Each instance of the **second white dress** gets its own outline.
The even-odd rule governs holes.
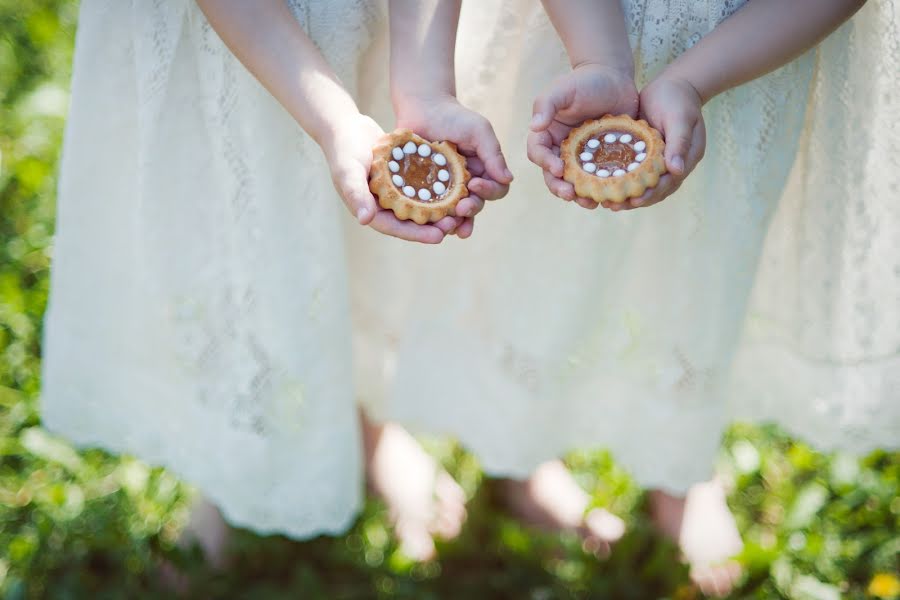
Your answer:
[[[360,366],[382,369],[383,381],[372,408],[417,430],[456,434],[492,474],[524,478],[538,463],[576,448],[609,448],[643,485],[681,491],[710,475],[724,426],[735,416],[777,421],[816,444],[860,451],[897,444],[900,421],[897,350],[900,346],[898,227],[896,130],[877,123],[896,123],[897,100],[889,95],[891,63],[872,71],[864,66],[898,39],[892,2],[873,3],[818,50],[814,50],[769,75],[721,95],[704,108],[709,141],[705,159],[675,195],[656,207],[626,213],[588,212],[548,194],[538,169],[525,158],[525,139],[534,97],[568,66],[561,43],[538,2],[510,0],[464,7],[458,65],[460,97],[492,121],[517,179],[508,198],[486,206],[472,239],[438,248],[373,247],[352,253],[357,268],[353,284],[391,281],[389,292],[354,294]],[[639,0],[624,3],[640,86],[741,6],[744,2]],[[805,188],[786,186],[794,163]],[[835,258],[856,259],[853,270]],[[846,310],[844,294],[858,295]]]

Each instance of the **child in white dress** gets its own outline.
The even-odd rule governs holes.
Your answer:
[[[471,158],[472,195],[457,206],[457,214],[429,226],[400,221],[377,205],[366,184],[372,147],[384,130],[357,107],[364,76],[387,73],[386,15],[380,3],[360,0],[265,2],[176,0],[158,3],[87,0],[81,3],[70,112],[62,161],[54,262],[44,348],[42,405],[45,425],[82,445],[99,446],[167,467],[196,485],[232,524],[299,537],[342,531],[352,522],[362,499],[364,466],[374,489],[384,497],[410,554],[426,559],[432,553],[431,534],[455,534],[465,515],[461,490],[401,428],[365,423],[363,445],[353,378],[346,260],[343,201],[362,234],[384,240],[370,231],[433,245],[452,233],[467,238],[484,200],[504,196],[510,179],[496,137],[484,119],[447,96],[421,116],[435,135],[457,142]],[[414,97],[415,85],[446,77],[446,68],[429,69],[428,51],[452,54],[459,5],[441,3],[444,27],[426,29],[437,5],[399,2],[393,12],[404,50],[394,69],[396,98]],[[370,99],[372,112],[389,105],[387,94]]]
[[[452,433],[475,452],[489,474],[528,480],[512,491],[559,525],[578,527],[589,499],[552,491],[573,486],[558,463],[544,462],[573,448],[606,447],[648,488],[662,527],[678,538],[699,573],[740,547],[720,489],[704,490],[706,515],[716,515],[725,526],[709,532],[723,539],[689,539],[678,523],[699,512],[684,505],[687,489],[709,477],[734,392],[733,367],[749,312],[750,295],[769,225],[800,146],[811,89],[828,65],[816,69],[816,51],[806,52],[863,4],[838,0],[806,3],[642,0],[619,2],[544,2],[563,45],[537,2],[510,1],[465,7],[461,30],[460,88],[467,102],[491,118],[517,177],[510,199],[484,213],[471,244],[419,254],[419,268],[410,277],[411,259],[379,254],[364,265],[371,277],[407,292],[394,318],[368,323],[367,349],[385,359],[390,385],[382,411],[416,429]],[[559,179],[558,145],[571,126],[608,112],[640,114],[666,134],[670,177],[645,197],[629,203],[621,214],[593,214],[547,201],[544,185],[565,199],[574,199],[570,186]],[[897,423],[889,392],[887,362],[873,379],[872,405],[884,408],[890,422]],[[880,433],[855,449],[895,444],[876,418],[863,422]],[[709,589],[727,588],[735,570],[714,574]],[[775,396],[801,414],[807,397]],[[884,191],[874,203],[885,216],[892,214]],[[676,195],[650,210],[627,211],[636,206],[650,207],[680,187]],[[524,160],[525,145],[543,173]],[[897,311],[881,300],[887,318],[896,318]],[[356,296],[357,305],[371,311],[369,299]],[[755,372],[758,385],[765,386],[765,372]],[[577,198],[586,209],[597,205]]]
[[[383,16],[377,4],[363,1],[266,3],[204,2],[173,1],[154,5],[93,0],[82,3],[71,111],[63,160],[51,301],[47,317],[43,400],[45,423],[78,442],[127,452],[172,469],[197,485],[235,524],[302,537],[345,529],[359,506],[364,455],[373,488],[387,498],[400,534],[421,558],[433,552],[430,535],[457,531],[463,515],[459,491],[400,428],[367,424],[362,454],[355,398],[362,395],[369,413],[459,435],[493,474],[526,479],[534,469],[572,485],[549,459],[572,447],[610,446],[643,484],[679,494],[707,475],[724,421],[730,373],[765,232],[797,148],[814,65],[811,52],[768,76],[719,95],[704,108],[708,156],[684,182],[678,197],[648,211],[602,219],[541,200],[504,203],[480,217],[479,236],[465,244],[424,250],[344,225],[331,186],[335,186],[356,220],[391,236],[436,243],[451,233],[468,238],[483,199],[501,197],[511,179],[489,124],[454,100],[452,34],[458,2],[396,2],[393,92],[399,122],[429,137],[458,140],[480,182],[456,216],[429,227],[400,222],[376,206],[364,183],[372,143],[383,131],[366,114],[386,116]],[[538,3],[527,0],[467,4],[460,55],[462,91],[488,116],[515,157],[518,189],[543,197],[541,173],[523,159],[532,98],[553,99],[544,89],[562,69],[564,55]],[[633,1],[623,5],[638,84],[645,84],[743,4],[723,0],[679,5],[663,0]],[[668,133],[669,105],[693,106],[689,88],[661,85],[646,87],[645,116]],[[852,4],[829,0],[833,20],[806,19],[818,34],[785,36],[798,53],[852,11]],[[569,13],[602,27],[617,21],[586,18],[592,10],[612,10],[614,3],[548,3],[555,22]],[[415,473],[415,492],[392,488],[391,472]],[[699,145],[688,144],[683,157],[685,172],[700,158]],[[589,117],[610,110],[599,93],[588,102]],[[646,197],[645,207],[673,190],[675,178]],[[351,305],[356,333],[357,371],[351,370]],[[584,500],[574,488],[574,513],[580,521]],[[691,139],[700,139],[696,106]],[[353,298],[348,303],[347,253]],[[560,504],[551,492],[544,511]],[[425,35],[435,13],[440,27]],[[559,25],[568,44],[578,38]],[[779,3],[757,1],[764,12]]]

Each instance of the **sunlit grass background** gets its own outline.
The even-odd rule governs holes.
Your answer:
[[[439,562],[412,566],[395,550],[382,506],[372,501],[346,536],[299,543],[240,531],[236,540],[237,560],[225,574],[206,570],[197,552],[178,551],[173,543],[185,519],[189,491],[171,475],[127,457],[112,456],[97,450],[77,451],[41,430],[38,404],[41,319],[46,303],[52,242],[55,177],[65,115],[77,6],[73,0],[0,0],[0,595],[4,598],[130,598],[167,596],[155,571],[161,557],[180,565],[192,576],[195,597],[300,598],[631,598],[698,598],[678,560],[677,550],[654,534],[644,513],[642,492],[605,452],[577,453],[567,460],[595,502],[626,518],[630,532],[605,562],[584,553],[574,537],[537,534],[504,517],[493,504],[490,483],[484,480],[475,459],[447,441],[428,445],[471,495],[469,522],[461,539],[441,548]],[[724,440],[719,469],[733,490],[729,497],[747,544],[741,559],[747,575],[733,597],[829,600],[841,598],[900,598],[900,454],[876,453],[861,461],[848,456],[819,454],[773,429],[735,425]]]

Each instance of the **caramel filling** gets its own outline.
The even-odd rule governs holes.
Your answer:
[[[624,176],[628,173],[640,168],[641,164],[647,157],[647,143],[632,134],[606,130],[598,133],[585,141],[581,146],[578,158],[584,171],[602,178]]]
[[[391,154],[391,159],[388,164],[391,174],[392,183],[404,196],[420,202],[427,203],[438,201],[442,199],[448,194],[451,183],[451,179],[448,162],[445,156],[439,153],[435,153],[429,145],[425,144],[416,145],[410,141],[404,145],[393,148]]]
[[[406,154],[402,161],[398,161],[400,168],[397,174],[403,178],[405,185],[409,185],[413,187],[417,190],[424,188],[431,189],[434,196],[438,199],[446,194],[446,190],[440,195],[434,193],[433,189],[434,183],[439,181],[438,174],[441,168],[435,164],[430,156],[424,158],[416,154]]]
[[[596,164],[598,169],[605,169],[608,171],[614,171],[617,169],[627,169],[638,154],[632,147],[627,144],[617,141],[610,144],[600,139],[600,147],[595,150],[588,147],[587,142],[581,147],[581,152],[589,152],[593,153],[594,157],[593,163]],[[623,134],[616,134],[619,136]]]

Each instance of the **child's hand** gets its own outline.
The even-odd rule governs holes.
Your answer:
[[[357,115],[351,118],[342,119],[324,140],[320,142],[331,172],[333,183],[348,209],[362,225],[368,225],[381,233],[406,240],[430,244],[440,243],[446,235],[451,234],[462,225],[462,219],[449,216],[433,224],[419,225],[410,220],[399,220],[391,210],[382,209],[369,189],[368,176],[373,158],[372,149],[385,133],[373,119],[363,115]]]
[[[588,119],[601,117],[605,114],[627,114],[635,118],[638,111],[638,93],[632,77],[623,70],[592,64],[576,66],[571,72],[556,79],[534,102],[531,130],[527,142],[528,158],[543,169],[546,184],[551,193],[567,201],[575,200],[582,207],[593,209],[599,205],[591,199],[576,197],[573,185],[562,179],[564,166],[560,154],[560,145],[572,129]]]
[[[482,210],[485,200],[494,200],[506,196],[513,176],[508,168],[497,138],[489,122],[484,117],[460,104],[454,96],[439,96],[427,98],[401,98],[397,103],[397,127],[410,129],[427,139],[436,141],[445,140],[456,144],[460,153],[467,157],[467,168],[473,177],[467,185],[470,196],[459,201],[453,214],[464,219],[454,233],[461,238],[470,237],[474,226],[474,217]]]
[[[676,191],[683,181],[697,165],[704,155],[706,143],[706,131],[701,111],[702,101],[699,93],[690,83],[682,79],[669,78],[662,76],[653,81],[642,90],[640,96],[640,115],[652,126],[661,131],[666,143],[664,154],[668,173],[662,176],[655,187],[646,191],[641,197],[632,199],[620,204],[605,202],[604,206],[614,211],[650,206],[661,201]]]

